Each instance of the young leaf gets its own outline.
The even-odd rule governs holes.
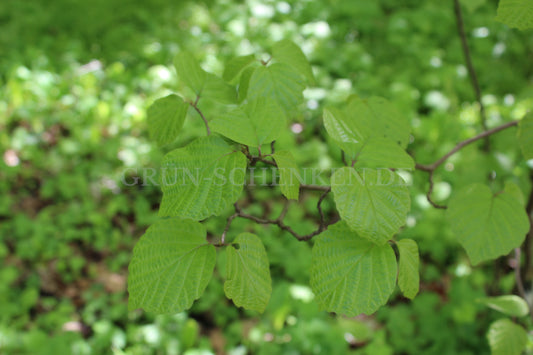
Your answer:
[[[383,98],[377,97],[372,97],[368,99],[364,99],[353,97],[344,110],[334,109],[328,108],[329,115],[324,114],[324,124],[329,135],[336,141],[343,143],[364,143],[368,138],[375,137],[388,138],[405,148],[409,141],[410,127],[409,122],[406,116],[401,114],[390,102]]]
[[[235,305],[251,310],[255,310],[262,313],[266,308],[272,292],[271,279],[267,254],[261,241],[256,235],[249,233],[241,233],[227,249],[227,263],[226,267],[227,279],[224,284],[224,290],[227,297],[233,300]],[[238,248],[233,246],[238,245]]]
[[[367,100],[356,98],[351,99],[349,105],[343,110],[332,108],[324,109],[324,124],[329,135],[346,154],[348,158],[357,160],[358,166],[412,169],[414,165],[414,161],[404,150],[408,142],[410,130],[408,120],[396,110],[394,106],[384,99],[374,97]]]
[[[283,63],[289,64],[301,73],[307,80],[309,84],[314,84],[315,81],[312,69],[307,59],[302,51],[295,43],[290,40],[285,39],[280,41],[276,43],[273,47],[272,57],[277,61]]]
[[[501,319],[491,324],[487,336],[490,346],[492,355],[521,355],[526,346],[527,342],[527,334],[524,328],[514,323],[508,319]]]
[[[529,312],[529,307],[526,301],[522,298],[518,296],[514,295],[503,295],[505,296],[492,297],[488,297],[477,301],[493,309],[503,313],[509,316],[516,317],[521,317],[526,316]]]
[[[360,236],[379,244],[384,244],[394,235],[405,222],[407,214],[410,208],[410,197],[409,192],[401,177],[394,172],[387,169],[367,169],[357,170],[347,167],[343,167],[336,171],[331,179],[331,184],[335,202],[342,220],[346,222],[352,230],[356,231]]]
[[[413,299],[419,291],[419,255],[417,243],[413,240],[409,239],[402,239],[396,243],[399,251],[399,265],[398,286],[406,298]]]
[[[239,83],[238,88],[238,102],[240,103],[244,101],[244,99],[246,99],[248,91],[250,80],[256,68],[250,66],[243,70],[242,74],[241,74]]]
[[[398,144],[387,138],[376,138],[369,138],[361,147],[358,153],[356,160],[357,165],[360,166],[372,168],[385,168],[408,169],[414,169],[415,163],[411,156],[401,147]]]
[[[228,84],[220,78],[210,73],[206,73],[206,82],[203,89],[201,93],[201,97],[205,99],[209,99],[223,104],[237,104],[237,93],[236,88]]]
[[[173,314],[178,313],[191,307],[194,300],[199,298],[204,291],[212,275],[215,264],[216,256],[215,247],[206,241],[206,230],[200,223],[189,220],[183,220],[174,218],[160,220],[150,227],[135,246],[129,268],[128,288],[130,309],[142,308],[149,312],[164,314]]]
[[[447,212],[447,216],[453,231],[466,251],[472,263],[477,264],[483,261],[493,259],[508,253],[522,243],[529,228],[529,219],[523,207],[513,196],[505,191],[494,195],[488,186],[477,184],[473,184],[461,190],[451,198]]]
[[[277,151],[273,156],[278,168],[280,174],[280,178],[279,183],[282,194],[288,199],[298,200],[300,183],[296,175],[299,171],[293,156],[289,151]]]
[[[303,92],[305,85],[300,73],[287,64],[281,63],[276,63],[269,66],[261,66],[254,71],[250,79],[247,96],[249,100],[260,98],[276,101],[285,111],[287,115],[292,115],[296,106],[303,102]]]
[[[260,98],[249,101],[244,105],[233,110],[220,118],[211,121],[210,126],[212,130],[231,139],[236,142],[250,146],[258,147],[265,143],[269,143],[277,138],[280,132],[285,126],[286,122],[283,110],[279,107],[275,101]]]
[[[198,95],[202,92],[203,89],[206,82],[207,74],[201,67],[196,60],[192,54],[188,52],[181,52],[175,57],[174,61],[175,67],[179,78]]]
[[[250,55],[237,57],[232,59],[226,64],[225,69],[223,75],[223,79],[227,82],[235,84],[239,82],[240,76],[245,69],[253,63],[256,62],[255,56],[251,53]]]
[[[363,313],[370,315],[386,303],[395,286],[397,270],[395,254],[389,244],[377,245],[351,231],[345,222],[340,221],[319,235],[313,248],[312,257],[311,278],[310,283],[319,304],[325,310],[352,317]]]
[[[517,134],[517,138],[523,154],[526,159],[533,159],[533,113],[530,113],[519,122]]]
[[[183,99],[176,95],[172,94],[155,101],[148,109],[147,114],[148,128],[151,139],[155,140],[160,146],[170,143],[176,139],[182,128],[189,106]]]
[[[501,22],[511,27],[515,27],[521,30],[525,30],[533,27],[533,1],[529,0],[500,0],[497,11],[496,20]]]
[[[162,185],[163,197],[159,212],[159,217],[176,216],[198,220],[202,220],[212,215],[216,215],[237,200],[242,190],[244,182],[246,165],[246,157],[239,151],[229,145],[220,137],[213,135],[197,139],[187,146],[171,151],[165,156],[162,167]]]

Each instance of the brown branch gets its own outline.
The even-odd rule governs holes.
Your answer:
[[[238,215],[239,214],[235,213],[234,214],[229,217],[228,217],[226,225],[224,230],[221,236],[221,244],[224,245],[225,243],[225,238],[230,227],[232,223],[232,222]]]
[[[429,175],[429,182],[430,186],[426,195],[428,201],[433,207],[441,209],[446,209],[446,206],[439,205],[432,200],[431,196],[434,186],[433,177],[435,170],[454,154],[466,146],[474,142],[506,129],[517,125],[519,121],[510,121],[494,128],[485,131],[473,137],[463,141],[459,143],[447,153],[435,162],[426,165],[422,164],[416,163],[415,168],[419,170],[427,172]]]
[[[431,164],[426,165],[422,164],[416,164],[416,168],[423,171],[430,172],[436,169],[446,161],[450,157],[458,151],[464,147],[474,142],[496,133],[506,129],[517,125],[519,121],[515,120],[516,121],[511,121],[491,129],[483,132],[473,137],[463,141],[459,143],[452,149],[438,160]]]
[[[201,110],[200,110],[198,106],[198,102],[200,98],[200,96],[198,95],[195,100],[194,102],[189,102],[190,106],[194,108],[203,120],[206,127],[207,135],[209,136],[211,133],[208,121]]]
[[[460,4],[458,0],[454,0],[454,10],[457,26],[457,28],[461,42],[462,49],[468,72],[473,90],[474,90],[475,96],[480,108],[480,114],[481,122],[484,132],[488,130],[487,124],[486,113],[484,105],[482,101],[482,95],[477,76],[472,60],[465,32],[463,18]],[[485,136],[485,141],[484,150],[488,152],[489,146],[489,136]]]
[[[286,204],[277,219],[268,219],[255,216],[245,213],[237,203],[234,204],[235,212],[232,219],[236,217],[239,217],[251,220],[259,224],[268,224],[277,225],[281,229],[289,233],[299,241],[307,241],[311,239],[325,230],[328,224],[325,221],[325,219],[321,204],[327,195],[331,190],[329,187],[320,197],[317,203],[317,208],[319,212],[320,217],[320,221],[319,225],[316,230],[308,234],[302,235],[293,230],[290,226],[286,225],[283,220],[287,212],[289,203]]]

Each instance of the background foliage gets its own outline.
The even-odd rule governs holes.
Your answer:
[[[25,2],[10,0],[0,2],[0,81],[0,153],[0,259],[0,352],[10,354],[68,353],[83,354],[273,353],[330,354],[477,354],[490,352],[485,334],[501,314],[475,300],[517,291],[509,257],[473,269],[440,210],[433,209],[426,200],[427,174],[415,171],[410,189],[412,207],[400,237],[417,241],[421,254],[421,292],[411,303],[398,294],[373,316],[335,317],[319,311],[308,286],[312,245],[298,242],[277,228],[235,220],[233,228],[261,235],[270,259],[273,293],[264,315],[236,308],[224,298],[224,277],[215,275],[203,296],[189,312],[170,316],[153,316],[148,313],[127,310],[126,271],[135,242],[156,219],[161,192],[141,170],[160,167],[164,152],[150,142],[145,118],[148,106],[155,100],[180,90],[172,60],[181,51],[193,52],[206,70],[222,75],[223,64],[235,56],[267,51],[276,41],[287,38],[299,44],[313,65],[317,85],[305,91],[306,109],[280,140],[291,149],[299,166],[341,167],[340,152],[322,128],[322,107],[344,102],[349,95],[387,97],[410,119],[415,140],[408,147],[418,162],[430,162],[479,131],[478,110],[464,63],[451,2],[379,1],[244,1],[174,2],[151,0],[140,3],[132,0],[82,2],[63,0]],[[489,127],[508,119],[521,119],[533,104],[533,38],[530,31],[520,32],[494,20],[497,1],[463,0],[466,31],[483,92]],[[515,143],[515,128],[491,137],[492,154],[485,154],[475,146],[465,148],[446,163],[435,176],[434,200],[446,204],[454,188],[489,179],[496,190],[512,180],[526,197],[531,188],[531,164],[526,165]],[[303,233],[313,229],[316,218],[316,195],[307,192],[287,213],[287,222]],[[255,194],[260,203],[249,206],[252,212],[275,218],[282,209],[282,197],[272,199],[272,191],[264,189]],[[167,150],[184,145],[205,131],[201,119],[190,109],[184,132]],[[205,225],[208,235],[220,235],[226,220],[211,219]],[[226,255],[217,255],[220,270],[225,270]],[[533,270],[523,274],[530,290]],[[333,200],[324,201],[325,211],[333,211]]]

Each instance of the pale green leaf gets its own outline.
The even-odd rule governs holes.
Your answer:
[[[241,75],[244,70],[253,63],[256,62],[255,56],[252,54],[249,55],[236,57],[232,59],[226,64],[223,75],[223,79],[228,82],[234,84],[238,83]]]
[[[461,0],[461,4],[466,8],[469,13],[471,13],[475,12],[475,11],[486,3],[486,0]]]
[[[215,264],[216,254],[215,247],[206,241],[206,230],[200,223],[189,220],[183,220],[174,218],[160,220],[150,227],[135,246],[129,268],[128,288],[130,309],[141,308],[149,312],[164,314],[175,314],[190,308],[195,300],[202,295],[212,275]]]
[[[506,183],[505,181],[504,191],[509,194],[515,199],[523,206],[525,206],[527,201],[526,200],[522,191],[519,186],[515,183],[511,181],[507,181]]]
[[[525,348],[527,343],[527,334],[523,327],[514,323],[508,319],[501,319],[491,324],[487,336],[490,346],[492,355],[521,355]]]
[[[315,81],[311,66],[308,61],[301,49],[295,43],[290,40],[285,39],[278,42],[273,46],[272,52],[272,56],[276,61],[288,64],[290,65],[300,72],[307,80],[309,84],[314,84]]]
[[[250,80],[252,76],[256,69],[255,67],[246,67],[248,68],[244,69],[240,77],[240,79],[238,87],[238,99],[239,103],[243,102],[245,98],[246,99],[248,91]]]
[[[201,93],[201,98],[208,99],[221,103],[226,104],[237,104],[237,92],[236,88],[230,85],[220,78],[212,74],[207,73],[207,80]]]
[[[298,200],[299,194],[300,181],[298,179],[299,175],[299,171],[294,158],[291,152],[287,151],[278,151],[272,156],[277,164],[280,176],[279,184],[282,193],[287,199],[291,199]]]
[[[198,95],[202,92],[207,79],[207,73],[203,70],[194,57],[191,53],[187,52],[181,52],[175,57],[174,62],[178,77],[181,80]]]
[[[488,186],[480,184],[473,184],[453,195],[448,206],[447,216],[453,231],[461,244],[465,249],[472,263],[477,264],[483,261],[494,259],[508,253],[513,249],[521,245],[529,228],[529,219],[524,208],[514,196],[506,192],[493,194]]]
[[[220,137],[212,135],[207,137],[198,138],[186,147],[177,149],[170,152],[165,156],[162,166],[162,179],[161,183],[163,196],[158,216],[178,216],[195,220],[201,220],[213,215],[217,215],[237,200],[242,191],[245,176],[246,158],[239,150],[229,145]]]
[[[523,154],[526,159],[533,159],[533,113],[531,113],[526,116],[519,122],[517,136],[518,142],[521,148]]]
[[[399,263],[398,286],[406,298],[413,299],[419,291],[419,255],[417,243],[413,240],[409,239],[402,239],[396,243],[399,251]]]
[[[303,91],[305,87],[304,81],[300,73],[288,64],[280,63],[276,63],[269,66],[263,66],[256,68],[250,79],[247,96],[249,100],[260,98],[276,101],[285,111],[287,115],[291,115],[296,107],[303,102]]]
[[[148,128],[151,139],[155,140],[160,146],[173,142],[181,131],[189,106],[183,99],[176,95],[172,94],[155,101],[148,109],[147,114]]]
[[[362,145],[356,158],[357,167],[358,166],[373,168],[385,168],[408,169],[414,169],[415,163],[411,156],[401,147],[398,144],[387,138],[370,138]]]
[[[272,290],[268,258],[264,247],[261,241],[256,235],[249,233],[241,233],[227,249],[226,280],[224,284],[224,290],[227,297],[233,300],[235,305],[251,310],[255,310],[259,312],[263,312],[268,303]]]
[[[344,150],[348,158],[358,160],[358,166],[397,168],[410,168],[414,167],[414,162],[403,149],[407,146],[409,139],[410,126],[406,116],[399,113],[397,109],[385,99],[376,96],[366,100],[353,97],[344,109],[330,108],[325,109],[323,115],[325,128],[330,136],[339,147]]]
[[[352,317],[364,313],[369,315],[375,312],[378,308],[386,303],[395,286],[397,270],[397,265],[394,252],[389,244],[377,245],[351,231],[344,221],[340,221],[319,235],[313,248],[310,285],[316,296],[316,301],[325,310]]]
[[[533,28],[533,0],[500,0],[497,11],[496,20],[502,22],[510,27],[514,27],[523,30]]]
[[[485,298],[477,301],[493,309],[512,317],[521,317],[526,316],[529,312],[529,307],[526,301],[522,298],[518,296],[514,295],[503,295],[505,296],[491,297]]]
[[[283,111],[274,100],[260,99],[250,100],[246,104],[231,111],[221,117],[210,122],[210,126],[213,131],[225,136],[239,143],[256,147],[266,143],[270,143],[277,138],[281,130],[285,128],[286,122],[285,116]]]
[[[367,238],[375,243],[384,244],[394,235],[405,222],[407,214],[410,208],[410,195],[405,183],[399,175],[388,169],[365,169],[357,170],[347,167],[343,167],[336,171],[330,180],[337,208],[342,219],[355,231],[361,236]]]

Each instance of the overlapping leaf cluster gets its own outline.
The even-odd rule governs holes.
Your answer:
[[[204,71],[192,54],[183,52],[176,57],[175,64],[179,79],[194,96],[190,101],[175,93],[155,101],[147,112],[150,136],[161,146],[172,143],[180,133],[191,108],[204,120],[207,135],[168,153],[163,161],[161,181],[163,196],[159,212],[160,220],[149,228],[136,247],[130,266],[129,292],[131,309],[139,307],[158,313],[175,313],[187,309],[204,292],[215,267],[216,247],[227,247],[226,294],[237,306],[259,311],[264,310],[270,298],[271,286],[268,256],[259,236],[242,232],[231,242],[209,243],[201,221],[220,214],[238,200],[242,192],[252,148],[259,153],[276,140],[294,117],[303,101],[303,89],[314,82],[312,70],[300,48],[290,41],[285,40],[275,44],[269,61],[260,61],[253,55],[238,57],[228,63],[221,78]],[[415,298],[419,288],[419,256],[417,243],[410,239],[395,240],[395,236],[404,225],[410,208],[410,193],[401,172],[415,169],[415,161],[405,150],[411,138],[409,119],[384,98],[374,97],[364,99],[352,95],[342,107],[326,107],[323,113],[324,126],[331,139],[344,153],[345,165],[330,176],[331,189],[340,221],[326,229],[320,229],[313,248],[310,284],[321,307],[328,311],[351,316],[373,313],[389,299],[397,284],[406,298]],[[505,254],[522,243],[529,226],[519,192],[511,184],[503,191],[494,194],[487,185],[475,184],[453,194],[447,213],[452,229],[474,264]],[[279,169],[280,189],[285,198],[298,200],[300,187],[297,174],[298,167],[290,151],[279,150],[269,156],[270,163]],[[518,140],[527,159],[531,157],[531,115],[519,125]],[[220,114],[204,115],[201,110],[205,101],[216,102],[224,107]],[[507,327],[502,324],[495,327],[495,333]]]

